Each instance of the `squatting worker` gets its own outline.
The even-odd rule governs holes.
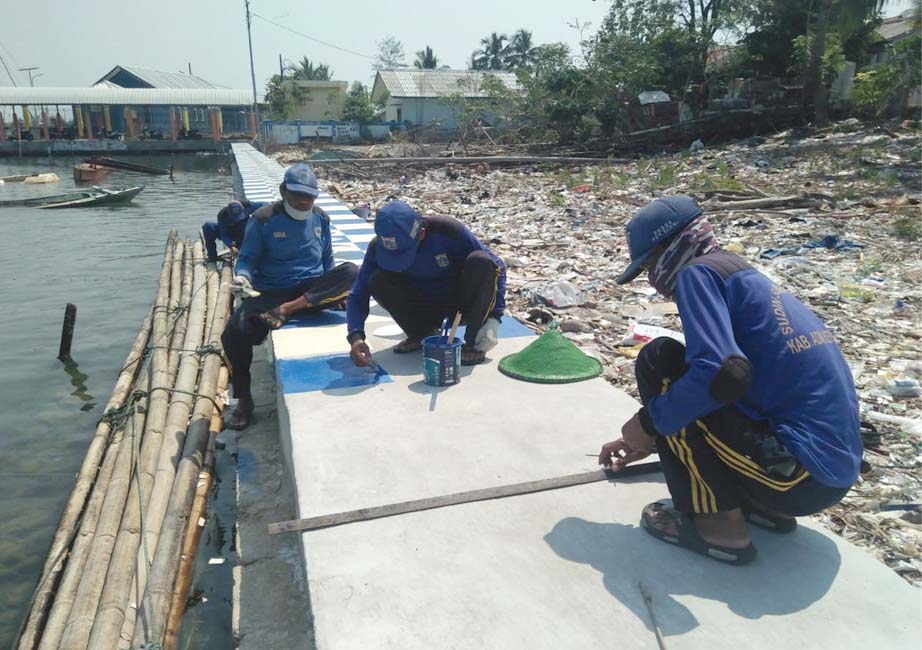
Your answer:
[[[658,293],[677,302],[687,345],[661,337],[644,346],[636,362],[636,376],[643,407],[621,428],[622,438],[602,446],[599,462],[617,469],[646,456],[655,448],[659,455],[673,504],[651,503],[642,512],[641,525],[655,537],[732,564],[745,564],[756,557],[746,521],[782,533],[796,529],[795,517],[816,513],[838,502],[857,478],[862,453],[857,398],[850,371],[832,334],[810,309],[734,254],[721,250],[699,206],[689,197],[677,196],[655,200],[635,214],[626,227],[631,263],[617,283],[630,283],[642,270]]]
[[[408,337],[393,348],[395,353],[409,353],[420,349],[422,339],[436,332],[443,319],[460,311],[466,326],[465,339],[461,351],[461,364],[473,365],[483,361],[487,351],[497,344],[497,334],[505,303],[505,267],[501,259],[484,246],[466,226],[450,216],[421,216],[406,202],[392,200],[378,211],[375,222],[375,237],[369,244],[360,271],[347,301],[347,327],[352,359],[357,366],[365,366],[371,364],[371,352],[365,341],[364,324],[369,312],[369,301],[371,296],[391,315]]]
[[[334,266],[329,216],[313,203],[319,192],[315,174],[307,164],[299,163],[288,168],[279,189],[282,200],[262,207],[254,212],[246,228],[231,289],[244,300],[231,317],[222,335],[225,352],[232,367],[231,381],[238,406],[224,422],[229,429],[242,429],[249,425],[255,408],[250,386],[250,369],[253,347],[264,340],[271,329],[279,328],[295,313],[332,307],[343,302],[359,271],[352,262]],[[261,294],[253,297],[254,289]]]
[[[237,254],[242,244],[246,226],[250,216],[254,211],[266,205],[266,202],[251,202],[245,199],[232,201],[218,212],[217,221],[203,223],[202,231],[208,262],[217,262],[217,248],[216,243],[219,239],[231,252]]]

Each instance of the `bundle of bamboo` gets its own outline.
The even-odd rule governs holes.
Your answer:
[[[19,650],[98,649],[154,647],[174,647],[188,585],[188,558],[194,551],[200,514],[190,517],[200,472],[209,472],[210,448],[221,425],[219,397],[228,381],[219,339],[232,305],[229,289],[231,270],[227,265],[220,274],[214,265],[206,265],[201,242],[187,242],[169,234],[154,306],[144,321],[93,438],[55,536],[16,645]],[[203,508],[203,495],[196,500],[196,508]]]

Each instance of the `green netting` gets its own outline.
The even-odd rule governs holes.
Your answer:
[[[569,340],[564,337],[554,323],[551,328],[520,352],[506,356],[499,363],[499,370],[505,374],[514,378],[539,383],[565,383],[586,380],[598,376],[602,371],[602,364],[596,359],[585,354]]]

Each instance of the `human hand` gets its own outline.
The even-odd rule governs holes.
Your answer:
[[[638,450],[633,448],[622,438],[605,444],[601,449],[598,460],[599,464],[610,468],[614,471],[618,471],[629,464],[642,459],[649,455],[649,451]]]
[[[351,347],[350,355],[353,362],[356,366],[363,367],[369,366],[372,362],[371,351],[364,339],[357,339],[352,342]]]
[[[243,298],[257,297],[262,294],[254,289],[249,279],[242,275],[238,275],[233,278],[230,288],[231,293],[236,297]]]

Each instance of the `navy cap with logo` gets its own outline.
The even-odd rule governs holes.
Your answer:
[[[395,200],[388,203],[377,212],[374,227],[376,235],[375,257],[379,266],[386,271],[403,272],[413,265],[416,256],[422,223],[418,213],[407,203]]]
[[[232,201],[218,212],[218,220],[228,224],[232,224],[242,220],[246,217],[245,209],[241,202],[235,200]]]
[[[319,195],[318,185],[316,175],[309,165],[305,163],[296,163],[287,169],[284,176],[284,183],[285,187],[288,191],[306,194],[316,197]]]
[[[686,196],[672,196],[655,200],[637,211],[627,224],[626,229],[631,263],[617,280],[618,285],[628,283],[638,276],[641,271],[641,266],[659,244],[672,236],[693,220],[702,214],[701,208],[693,198]]]

